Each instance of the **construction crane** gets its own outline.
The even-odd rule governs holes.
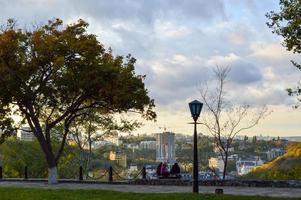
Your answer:
[[[167,128],[171,128],[172,127],[161,126],[163,127],[159,127],[159,129],[163,129],[165,133],[167,129]]]

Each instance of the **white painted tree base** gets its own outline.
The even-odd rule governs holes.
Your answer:
[[[57,168],[55,167],[51,168],[48,168],[48,184],[55,184],[59,183],[57,181]]]

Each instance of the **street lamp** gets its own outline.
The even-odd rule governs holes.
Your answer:
[[[190,101],[189,106],[192,117],[194,121],[194,133],[193,158],[193,191],[194,193],[198,193],[199,192],[198,179],[198,163],[197,144],[197,120],[200,114],[202,109],[203,103],[200,102],[196,100],[195,100],[191,102]]]

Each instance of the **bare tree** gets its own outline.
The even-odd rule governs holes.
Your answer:
[[[209,89],[207,83],[203,85],[200,90],[201,97],[206,109],[207,109],[207,113],[205,114],[201,123],[206,129],[214,138],[215,145],[218,147],[221,157],[224,162],[223,171],[223,180],[225,179],[227,168],[229,152],[229,148],[230,148],[234,138],[237,134],[243,131],[251,128],[257,125],[261,119],[265,117],[269,114],[268,110],[266,106],[259,108],[253,108],[248,105],[231,105],[226,99],[226,92],[225,85],[227,81],[227,77],[232,68],[228,67],[223,67],[217,66],[214,72],[215,77],[217,82],[217,87],[213,89]]]

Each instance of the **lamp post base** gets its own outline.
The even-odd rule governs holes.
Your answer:
[[[198,181],[193,180],[193,193],[199,193]]]

